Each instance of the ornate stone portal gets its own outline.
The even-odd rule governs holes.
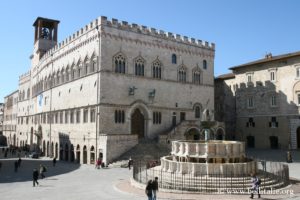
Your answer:
[[[205,175],[212,176],[217,175],[228,176],[232,177],[233,176],[237,177],[242,175],[249,174],[257,172],[257,162],[251,159],[245,157],[245,147],[244,142],[232,141],[213,140],[203,141],[192,141],[186,140],[184,141],[172,141],[172,149],[171,156],[165,156],[161,158],[161,169],[168,172],[184,174],[191,174],[195,176],[201,176]]]

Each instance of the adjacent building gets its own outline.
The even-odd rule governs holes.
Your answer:
[[[275,56],[271,54],[267,54],[265,58],[230,68],[234,74],[223,75],[215,79],[216,88],[223,87],[223,89],[216,93],[216,99],[215,103],[216,107],[217,118],[223,118],[226,123],[226,128],[231,127],[236,138],[245,141],[248,147],[263,148],[280,148],[285,149],[289,148],[296,149],[300,149],[300,56],[300,52],[296,52],[287,54]]]
[[[3,117],[4,111],[4,104],[2,103],[0,103],[0,132],[2,135],[3,127],[3,121],[4,115]]]
[[[16,147],[29,144],[32,150],[40,148],[46,156],[57,157],[62,160],[75,161],[82,163],[93,164],[97,158],[102,158],[105,163],[110,162],[137,144],[140,139],[151,139],[158,138],[183,121],[189,121],[199,125],[203,112],[208,113],[213,111],[214,105],[214,66],[215,44],[135,24],[130,24],[125,21],[120,22],[115,19],[109,20],[105,17],[100,17],[88,24],[59,43],[57,39],[59,21],[38,17],[34,23],[34,47],[30,70],[19,78],[18,98],[17,125],[15,136],[10,132],[5,132]],[[188,129],[184,129],[181,134],[187,137]],[[195,126],[196,133],[200,134],[199,126]]]
[[[18,105],[18,91],[15,91],[5,97],[4,98],[4,105],[3,110],[4,108],[3,121],[3,135],[6,136],[7,144],[10,145],[15,146],[22,143],[19,143],[20,139],[19,135],[17,133],[16,129],[17,125]]]

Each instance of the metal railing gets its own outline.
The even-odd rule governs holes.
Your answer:
[[[223,191],[230,190],[237,190],[241,192],[246,192],[250,190],[252,182],[250,174],[239,174],[238,176],[232,174],[232,172],[227,172],[225,171],[221,174],[198,175],[164,171],[160,167],[159,162],[151,161],[144,161],[135,161],[133,169],[133,179],[138,182],[146,185],[149,180],[154,180],[155,177],[158,177],[159,188],[170,190],[183,191],[187,191],[203,193],[219,193]],[[269,190],[283,187],[289,184],[289,170],[287,165],[282,163],[277,162],[261,161],[257,161],[257,175],[261,180],[261,184],[260,188],[265,190]],[[156,162],[157,166],[153,167]]]

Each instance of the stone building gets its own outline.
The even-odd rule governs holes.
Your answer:
[[[2,134],[3,128],[3,119],[4,105],[3,103],[0,103],[0,134]]]
[[[20,141],[19,138],[20,138],[16,131],[17,124],[18,104],[18,91],[14,91],[14,92],[4,97],[4,106],[3,125],[3,135],[6,136],[7,140],[7,144],[10,145],[17,146],[15,145],[20,144],[19,141]]]
[[[300,149],[300,120],[299,116],[300,94],[300,52],[296,52],[287,54],[275,56],[267,54],[265,58],[230,68],[234,74],[226,78],[218,77],[215,81],[216,87],[224,87],[221,93],[216,93],[217,98],[215,104],[228,106],[219,110],[217,118],[223,115],[227,116],[225,120],[227,127],[235,121],[235,127],[236,138],[245,141],[248,147],[263,148],[280,148],[285,149],[289,148],[296,149]],[[236,115],[227,115],[230,110]]]
[[[121,22],[115,19],[109,20],[105,17],[100,17],[85,26],[59,43],[57,39],[59,21],[38,17],[33,25],[35,29],[33,54],[30,59],[32,63],[29,72],[19,77],[19,85],[18,120],[17,129],[18,145],[29,144],[32,150],[40,150],[47,156],[55,156],[62,160],[75,161],[82,163],[93,164],[96,158],[101,157],[107,164],[137,144],[140,139],[151,139],[158,138],[183,121],[193,121],[195,128],[199,133],[199,123],[203,110],[213,111],[214,104],[214,60],[215,48],[214,44],[143,26]],[[186,128],[182,134],[187,134]]]

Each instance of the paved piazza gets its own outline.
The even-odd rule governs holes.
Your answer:
[[[0,188],[1,200],[37,199],[39,200],[58,199],[87,200],[91,199],[106,200],[138,200],[147,199],[144,194],[143,190],[132,187],[129,183],[132,172],[127,169],[121,168],[96,169],[91,165],[80,165],[63,162],[58,161],[56,167],[52,167],[52,161],[48,159],[35,159],[23,158],[21,167],[16,174],[14,171],[14,164],[15,158],[3,159],[1,156],[2,167],[0,171]],[[168,193],[160,191],[158,195],[160,199],[196,199],[249,199],[249,194],[239,195],[203,195],[176,193]],[[294,195],[262,195],[262,199],[300,199],[300,182],[294,181],[295,184],[284,189],[283,192],[288,192],[293,190]],[[43,163],[48,168],[45,179],[39,179],[39,187],[32,187],[32,169],[38,166]],[[285,152],[277,150],[261,151],[256,150],[249,153],[249,155],[259,155],[271,160],[278,159],[283,160]],[[295,162],[290,165],[290,176],[300,180],[300,159],[299,152],[293,152]]]

